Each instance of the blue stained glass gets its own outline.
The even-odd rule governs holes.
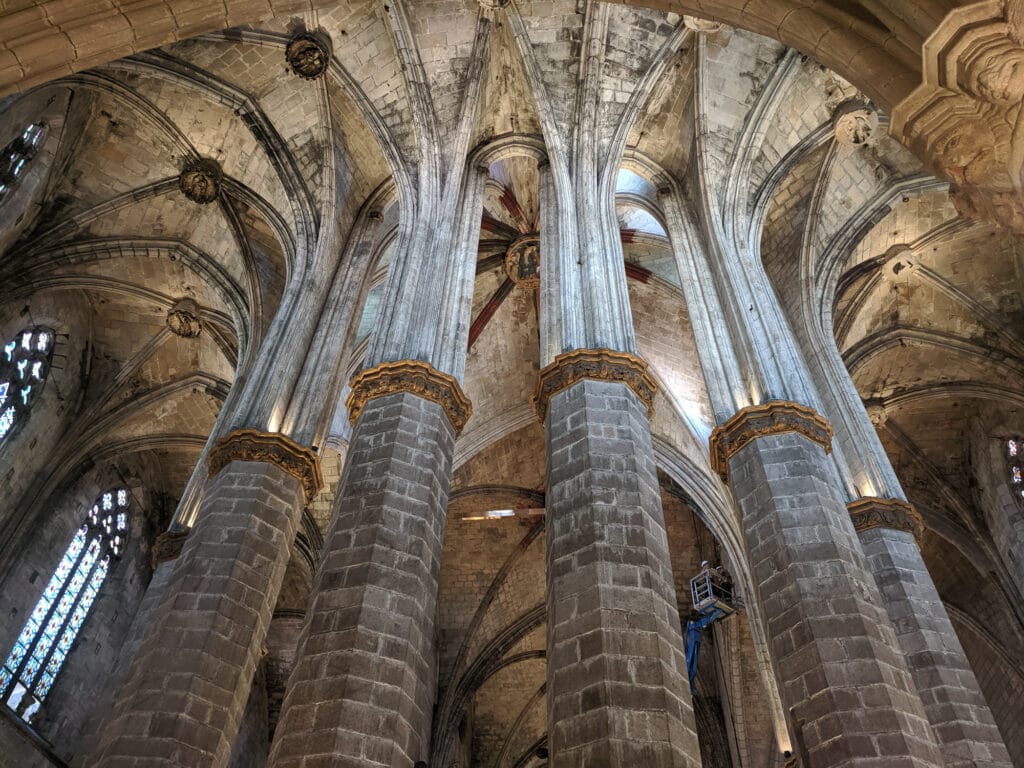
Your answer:
[[[5,436],[10,430],[13,425],[15,416],[15,410],[13,406],[11,406],[0,415],[0,437]]]
[[[8,665],[14,668],[18,666],[26,654],[27,648],[24,644],[17,642],[10,655],[8,661]]]
[[[109,570],[112,556],[118,556],[123,548],[123,536],[112,531],[114,524],[119,531],[127,531],[128,494],[124,488],[101,494],[97,503],[88,511],[86,523],[78,530],[28,619],[4,666],[0,671],[0,692],[11,690],[7,700],[8,706],[16,707],[24,696],[29,696],[34,705],[25,714],[25,720],[36,710],[54,683],[73,646],[74,642],[88,615]],[[100,506],[107,510],[113,510],[116,498],[117,511],[100,519]]]
[[[31,386],[27,386],[22,389],[21,394],[23,404],[27,406],[30,395],[32,388]]]
[[[33,654],[26,663],[22,673],[22,679],[27,680],[34,678],[40,664],[40,658],[35,654]]]
[[[9,389],[9,382],[2,382],[0,385],[0,407],[6,402],[8,389]]]
[[[101,542],[97,536],[92,541],[74,574],[68,582],[57,606],[39,639],[21,677],[26,681],[32,682],[42,661],[49,652],[82,587],[86,582],[88,575],[100,552]]]
[[[54,675],[49,672],[49,666],[40,677],[36,687],[36,694],[40,699],[46,696],[46,695],[52,686],[54,678]]]
[[[26,369],[28,364],[28,360],[22,359],[17,363],[17,367],[19,374],[19,378],[24,378]]]
[[[17,347],[16,341],[11,341],[4,347],[4,351],[8,362],[12,362],[14,352]]]
[[[74,565],[85,544],[86,536],[86,530],[83,526],[72,541],[61,562],[33,611],[8,659],[7,666],[16,669],[40,627],[54,600],[60,592],[67,577]]]
[[[96,597],[109,569],[109,560],[105,558],[97,565],[83,594],[59,642],[46,666],[35,694],[42,699],[48,692],[68,653]]]

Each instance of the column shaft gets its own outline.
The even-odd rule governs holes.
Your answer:
[[[1009,768],[1011,763],[999,731],[928,571],[912,533],[885,527],[873,527],[858,533],[870,569],[878,586],[926,713],[938,740],[947,768]]]
[[[853,526],[837,493],[835,472],[820,445],[795,432],[759,436],[738,450],[729,460],[729,478],[739,506],[775,668],[785,705],[790,712],[796,745],[801,745],[805,768],[933,767],[942,765],[933,736],[875,584],[865,564]]]
[[[434,630],[441,548],[447,505],[455,433],[447,414],[437,403],[401,391],[369,400],[356,423],[300,646],[284,702],[269,765],[277,768],[312,766],[331,768],[379,765],[407,768],[428,756],[436,673]]]
[[[209,483],[194,527],[185,544],[115,704],[97,750],[85,765],[107,768],[188,766],[192,768],[212,768],[226,765],[246,701],[290,552],[303,503],[303,487],[299,480],[276,465],[253,461],[231,461]]]
[[[617,382],[583,380],[551,398],[547,417],[548,675],[550,764],[556,768],[618,766],[700,766],[700,759],[686,674],[685,658],[646,406],[627,385]]]
[[[146,591],[130,627],[111,674],[94,703],[92,712],[78,754],[72,765],[83,766],[85,757],[93,753],[109,719],[115,696],[119,691],[143,640],[152,622],[154,612],[162,599],[173,570],[173,561],[167,561],[157,565]]]

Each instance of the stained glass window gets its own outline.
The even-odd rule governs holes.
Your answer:
[[[0,673],[0,693],[4,702],[28,721],[40,707],[61,668],[114,560],[122,554],[128,530],[129,496],[126,489],[113,489],[102,494],[86,513],[84,523],[75,535],[24,626]]]
[[[36,155],[41,147],[46,134],[46,126],[42,123],[34,123],[25,128],[23,132],[6,145],[0,153],[0,203],[13,190],[17,183],[23,176],[30,162]]]
[[[1009,470],[1009,479],[1012,492],[1019,502],[1024,506],[1024,439],[1017,438],[1007,440],[1006,448]]]
[[[0,355],[0,441],[4,440],[16,427],[27,419],[34,401],[42,389],[49,371],[54,347],[54,332],[43,326],[23,330],[4,346]]]

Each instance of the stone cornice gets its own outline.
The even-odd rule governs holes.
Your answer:
[[[151,549],[151,561],[153,570],[163,563],[177,559],[190,532],[188,528],[173,530],[168,530],[156,537]]]
[[[648,371],[647,363],[636,355],[605,349],[578,349],[558,355],[552,363],[541,370],[537,388],[533,399],[540,421],[545,421],[549,401],[552,397],[583,380],[611,381],[626,384],[646,406],[649,416],[653,416],[653,402],[658,386]]]
[[[458,436],[472,414],[472,405],[455,378],[437,370],[427,363],[419,360],[404,360],[393,362],[386,362],[360,372],[351,379],[351,392],[346,402],[353,427],[369,400],[401,392],[406,392],[437,403],[445,412]]]
[[[299,480],[303,487],[307,504],[313,500],[324,485],[319,460],[312,449],[300,445],[290,438],[280,433],[269,433],[247,428],[237,430],[218,440],[211,449],[208,458],[209,477],[213,477],[232,461],[245,461],[270,463]]]
[[[847,504],[847,509],[857,532],[878,528],[887,528],[911,533],[920,545],[924,529],[923,520],[912,504],[905,500],[893,498],[865,497]]]
[[[712,467],[724,480],[728,480],[729,460],[744,447],[757,438],[775,434],[797,433],[822,446],[826,454],[831,452],[832,429],[829,423],[812,408],[790,401],[773,400],[757,405],[745,407],[732,416],[726,423],[715,428],[710,436],[709,443]]]

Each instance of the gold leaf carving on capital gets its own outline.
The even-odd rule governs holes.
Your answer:
[[[540,372],[538,384],[533,400],[540,420],[544,421],[551,398],[585,379],[589,380],[619,382],[628,385],[647,408],[649,417],[653,417],[653,403],[658,387],[650,373],[646,362],[633,354],[604,349],[579,349],[558,355],[553,362]]]
[[[395,362],[386,362],[360,372],[353,377],[351,383],[351,392],[345,403],[353,426],[369,401],[376,398],[398,393],[409,393],[438,404],[445,412],[458,436],[472,415],[472,405],[455,378],[435,369],[426,362],[415,360],[404,360]]]
[[[231,461],[246,461],[272,464],[299,480],[303,487],[307,505],[315,498],[324,484],[319,461],[314,451],[310,448],[302,446],[283,434],[262,432],[254,429],[239,429],[218,440],[210,451],[208,459],[209,477],[214,477]]]
[[[876,528],[883,528],[908,532],[912,534],[920,546],[924,528],[923,520],[912,504],[902,499],[888,498],[866,497],[847,504],[847,509],[853,522],[855,530],[859,532]]]
[[[710,437],[709,444],[712,467],[724,481],[728,480],[728,461],[744,447],[760,437],[788,433],[797,433],[822,446],[826,454],[831,453],[832,430],[831,425],[813,409],[795,402],[776,400],[744,408],[739,411],[724,424],[715,428]]]

